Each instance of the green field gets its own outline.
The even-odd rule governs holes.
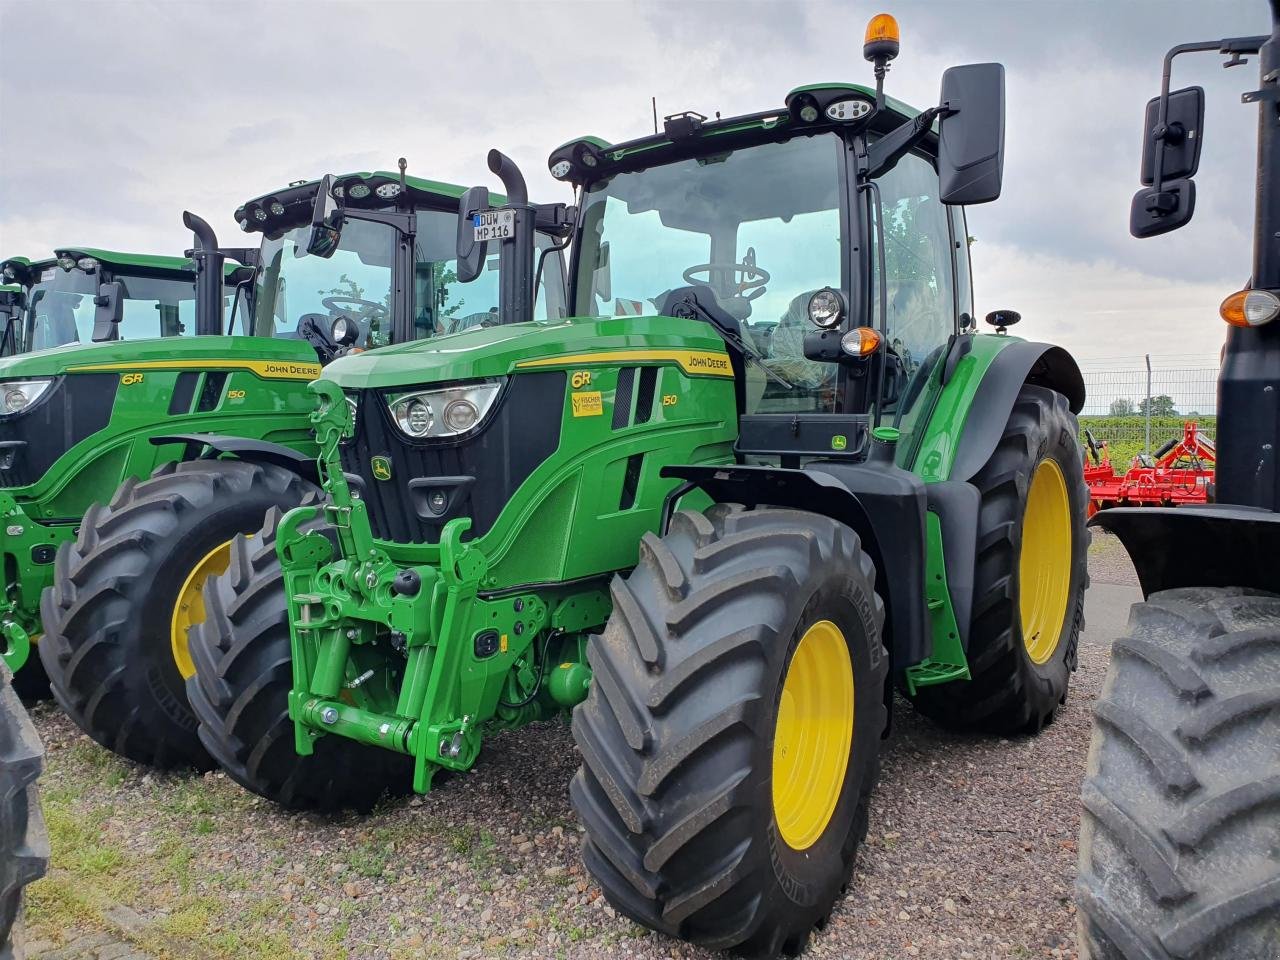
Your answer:
[[[1083,416],[1079,418],[1081,430],[1081,442],[1084,443],[1084,430],[1088,429],[1099,444],[1106,441],[1113,466],[1121,473],[1127,470],[1132,458],[1144,450],[1146,422],[1142,415],[1119,416]],[[1184,422],[1194,420],[1206,438],[1212,440],[1216,434],[1216,416],[1197,415],[1191,416],[1155,417],[1151,418],[1151,446],[1153,454],[1167,440],[1181,436]]]

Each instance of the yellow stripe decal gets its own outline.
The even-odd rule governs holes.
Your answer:
[[[246,370],[263,379],[312,380],[320,376],[322,369],[318,363],[264,360],[221,359],[175,360],[144,361],[131,363],[123,362],[84,365],[69,367],[67,372],[118,371],[122,373],[137,370],[172,369],[193,369],[212,370],[223,369]]]
[[[522,361],[516,364],[517,368],[531,368],[573,366],[588,364],[611,363],[654,362],[677,363],[686,374],[726,377],[733,377],[733,371],[727,354],[713,351],[670,350],[625,350],[565,355]]]

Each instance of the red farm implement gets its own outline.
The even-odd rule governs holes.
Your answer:
[[[1098,443],[1087,429],[1085,435],[1089,455],[1085,461],[1084,476],[1090,491],[1089,515],[1109,506],[1172,506],[1206,503],[1211,499],[1216,459],[1213,441],[1199,435],[1196,422],[1185,422],[1182,437],[1170,440],[1152,455],[1140,454],[1134,458],[1127,472],[1122,475],[1116,473],[1110,461],[1106,441]]]

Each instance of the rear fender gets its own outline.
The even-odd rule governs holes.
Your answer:
[[[155,445],[182,443],[187,445],[183,460],[229,456],[248,462],[266,464],[289,469],[313,484],[320,485],[320,479],[315,459],[284,445],[262,440],[228,435],[194,433],[150,437],[150,442]]]
[[[1280,574],[1274,562],[1280,547],[1280,514],[1257,508],[1221,504],[1142,508],[1116,508],[1099,511],[1088,524],[1118,536],[1133,562],[1145,597],[1166,589],[1195,586],[1216,587],[1236,586],[1280,593]]]

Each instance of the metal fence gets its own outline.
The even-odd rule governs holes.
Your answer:
[[[1113,464],[1122,472],[1136,454],[1158,451],[1167,441],[1181,437],[1185,421],[1196,421],[1201,434],[1211,441],[1215,438],[1218,369],[1209,362],[1202,366],[1165,365],[1147,358],[1132,368],[1110,368],[1109,362],[1081,363],[1088,398],[1079,419],[1082,431],[1088,429],[1097,441],[1107,441]]]

